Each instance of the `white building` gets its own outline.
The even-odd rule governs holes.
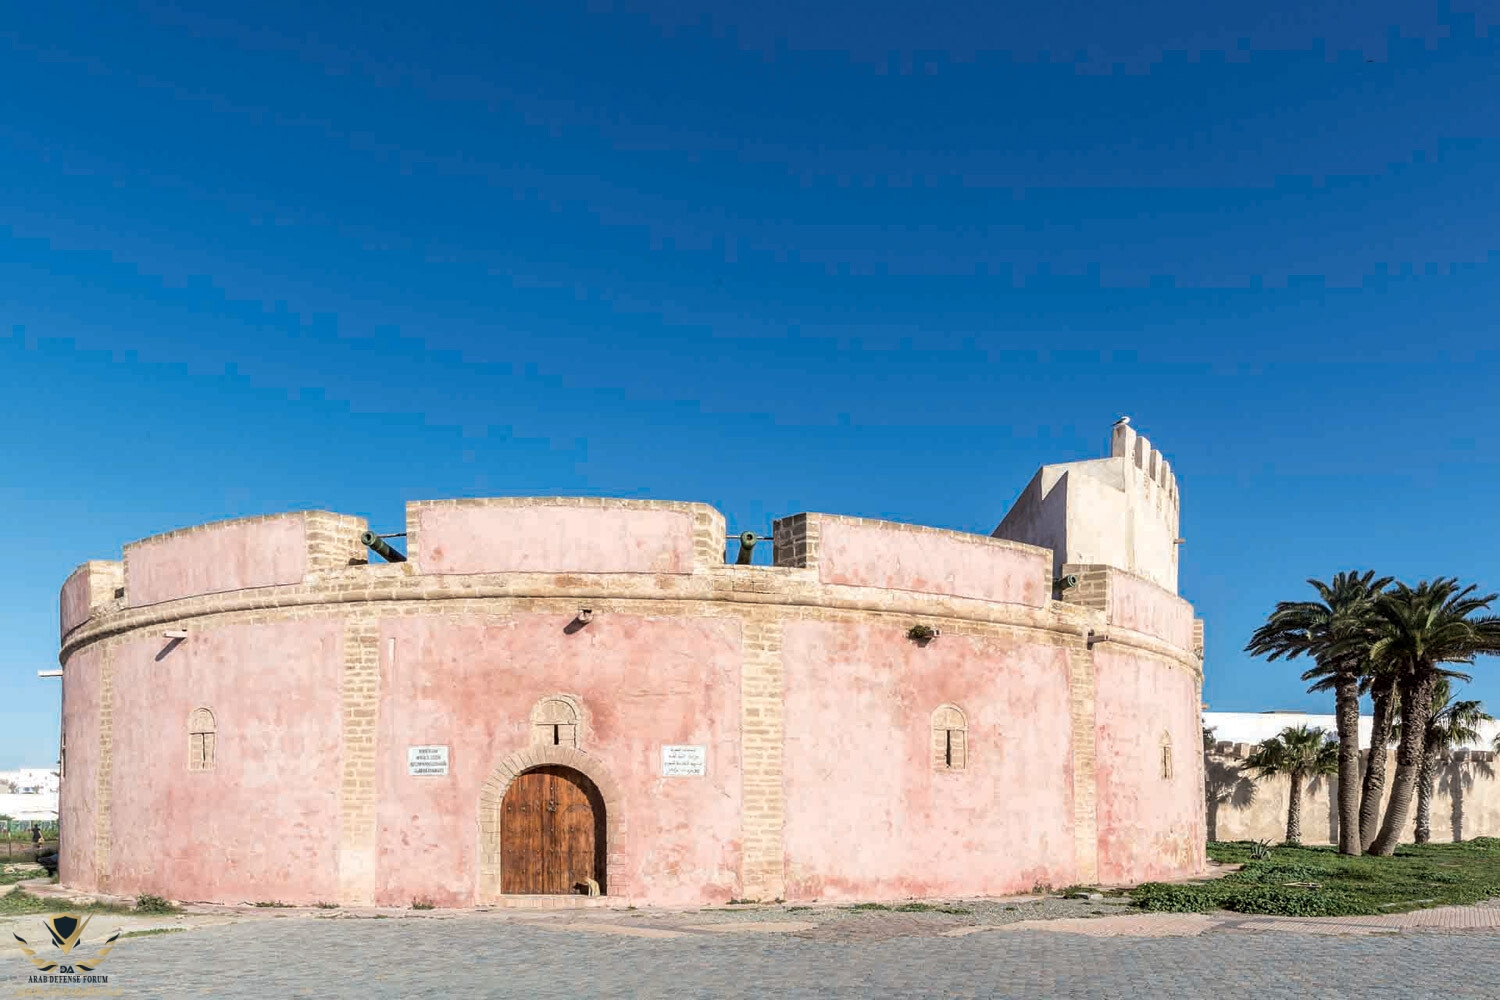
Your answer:
[[[1256,744],[1276,735],[1286,728],[1304,725],[1320,727],[1337,734],[1336,717],[1332,714],[1311,714],[1282,711],[1268,711],[1256,713],[1203,712],[1203,727],[1213,729],[1213,739],[1217,742]],[[1479,723],[1480,741],[1464,744],[1454,749],[1493,750],[1495,736],[1500,733],[1500,721]],[[1361,749],[1368,748],[1373,721],[1370,715],[1361,715],[1359,722],[1359,736]]]
[[[9,784],[15,793],[25,795],[50,793],[56,795],[60,789],[60,778],[55,769],[37,768],[23,768],[0,772],[0,784]]]

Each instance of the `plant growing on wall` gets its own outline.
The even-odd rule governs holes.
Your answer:
[[[910,627],[907,632],[907,637],[912,640],[920,643],[924,643],[932,640],[939,634],[937,629],[924,624],[917,624]]]
[[[1246,760],[1245,768],[1261,778],[1282,775],[1288,776],[1290,783],[1286,843],[1294,845],[1300,844],[1300,821],[1303,784],[1307,777],[1336,774],[1339,768],[1339,743],[1323,728],[1303,725],[1285,729],[1256,748]]]

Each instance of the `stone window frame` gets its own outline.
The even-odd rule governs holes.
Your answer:
[[[582,745],[583,713],[580,699],[572,695],[561,693],[552,693],[544,696],[537,701],[530,712],[530,745],[535,746],[550,746],[577,749]]]
[[[930,717],[931,749],[931,761],[933,769],[941,773],[957,773],[967,770],[969,748],[967,715],[957,704],[945,703],[933,710]]]
[[[1174,776],[1174,770],[1171,737],[1169,731],[1163,730],[1159,742],[1159,775],[1162,780],[1171,781]]]
[[[212,710],[204,706],[200,706],[191,713],[188,721],[189,745],[188,770],[192,772],[207,772],[215,770],[216,764],[217,736],[217,720]]]

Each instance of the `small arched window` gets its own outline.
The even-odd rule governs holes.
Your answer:
[[[1173,778],[1172,746],[1170,734],[1164,730],[1159,741],[1160,761],[1160,774],[1162,779],[1167,780]]]
[[[190,716],[189,728],[190,732],[189,771],[208,771],[214,769],[216,756],[216,723],[212,712],[206,708],[198,708]]]
[[[942,705],[931,714],[931,739],[933,768],[942,771],[955,771],[965,769],[967,760],[967,723],[965,714],[956,705]]]
[[[550,696],[540,700],[531,712],[532,734],[532,745],[577,747],[580,711],[577,704],[572,698],[565,696]]]

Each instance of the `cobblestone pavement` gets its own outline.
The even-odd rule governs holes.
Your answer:
[[[1500,935],[1493,930],[1452,931],[1414,926],[1336,936],[1258,920],[1219,922],[1199,915],[1113,916],[1092,921],[1096,927],[1140,920],[1179,936],[1114,936],[1066,931],[1076,922],[1019,924],[999,929],[944,925],[925,914],[862,913],[820,922],[778,910],[734,921],[684,914],[683,920],[629,919],[619,912],[603,919],[519,919],[471,914],[382,919],[265,917],[122,941],[101,969],[122,996],[255,998],[570,997],[690,998],[963,997],[1195,998],[1273,1000],[1347,996],[1494,1000],[1500,993]],[[26,967],[18,952],[0,952],[0,999],[25,983]],[[829,927],[882,924],[898,935],[827,934]]]

